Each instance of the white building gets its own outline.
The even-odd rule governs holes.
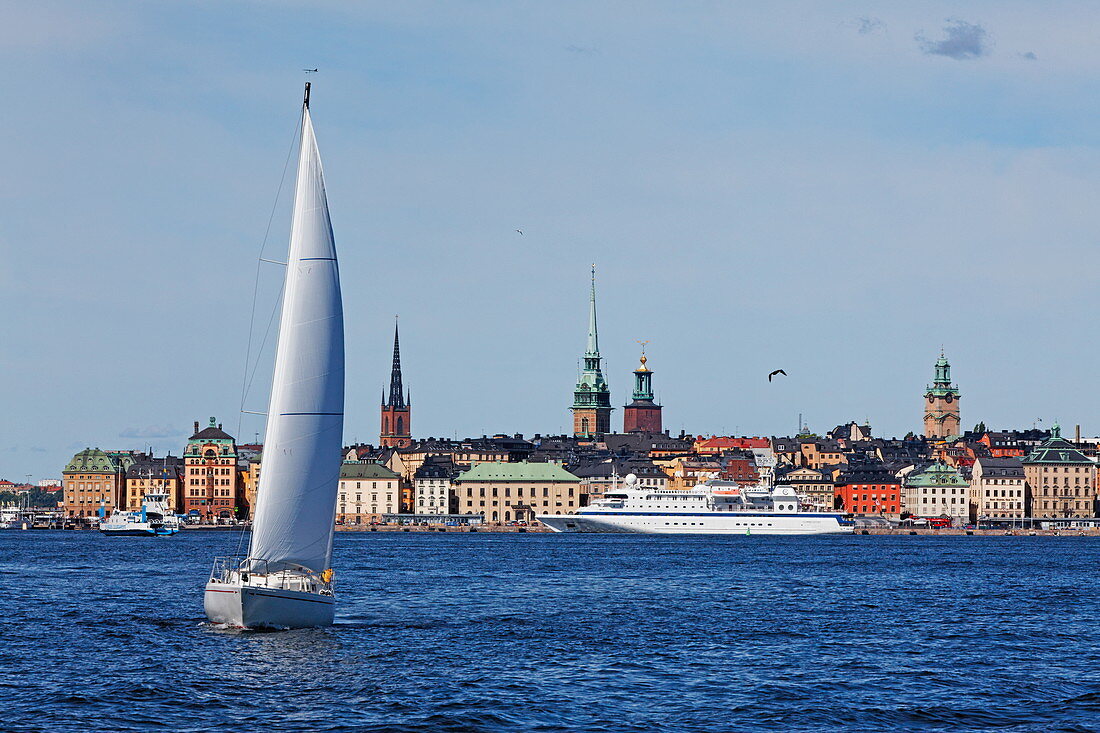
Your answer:
[[[381,520],[381,514],[398,514],[400,507],[400,476],[384,466],[373,463],[342,463],[339,482],[337,510],[337,522],[341,524],[367,524]]]
[[[453,462],[437,460],[432,457],[425,461],[415,472],[413,482],[413,513],[417,515],[432,514],[450,514],[451,500],[454,489],[452,480],[457,474]]]
[[[1025,518],[1026,485],[1024,468],[1020,459],[1011,457],[1000,458],[980,457],[975,461],[971,481],[971,503],[975,507],[976,517],[1011,518]]]
[[[902,494],[905,510],[920,518],[950,517],[954,526],[959,526],[969,522],[970,485],[956,469],[943,463],[935,462],[921,471],[912,473],[906,477]]]

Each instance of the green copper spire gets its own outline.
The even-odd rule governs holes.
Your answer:
[[[590,303],[589,323],[586,350],[583,361],[583,367],[574,392],[574,408],[610,408],[610,398],[609,389],[601,369],[601,357],[599,352],[596,316],[594,266],[593,264]]]
[[[634,371],[635,379],[635,385],[632,397],[636,401],[643,401],[654,402],[654,395],[652,389],[652,371],[646,366],[647,362],[647,358],[644,351],[644,341],[643,346],[642,353],[640,357],[640,366]]]
[[[587,340],[586,357],[592,357],[599,358],[598,336],[596,310],[595,269],[594,263],[591,269],[591,283],[590,306],[588,335]]]
[[[934,379],[933,384],[929,386],[926,392],[926,396],[945,396],[949,394],[954,398],[959,397],[959,391],[957,387],[951,383],[950,369],[950,365],[941,348],[941,355],[935,364]]]

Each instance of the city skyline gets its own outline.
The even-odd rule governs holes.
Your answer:
[[[302,67],[314,68],[316,130],[326,150],[348,325],[348,441],[377,442],[376,397],[390,370],[392,314],[401,313],[404,381],[417,394],[415,436],[570,432],[569,402],[584,344],[589,263],[599,265],[601,353],[617,429],[630,396],[639,340],[645,340],[666,428],[674,433],[789,435],[801,413],[815,430],[869,418],[878,436],[921,432],[920,399],[942,344],[964,395],[961,426],[1022,427],[1059,420],[1094,435],[1100,399],[1091,389],[1097,352],[1086,344],[1097,299],[1094,197],[1100,190],[1100,142],[1089,121],[1100,56],[1084,33],[1089,10],[1064,18],[1021,6],[1009,14],[990,2],[968,6],[963,21],[982,32],[960,37],[954,7],[781,4],[782,12],[703,5],[672,18],[655,5],[627,15],[611,6],[481,11],[324,7],[309,42],[294,40],[304,12],[290,5],[268,10],[268,24],[254,29],[249,9],[104,5],[96,10],[61,2],[14,7],[1,51],[14,73],[6,86],[21,111],[8,124],[16,145],[0,200],[0,284],[19,316],[6,322],[1,368],[8,419],[0,430],[0,477],[54,478],[65,459],[84,447],[182,449],[192,422],[215,414],[242,443],[264,428],[258,416],[238,420],[253,274],[293,128]],[[277,288],[276,268],[264,266],[257,319],[260,336]],[[276,260],[286,247],[285,190],[264,253]],[[261,365],[244,409],[264,410],[268,376]],[[776,367],[790,377],[767,382]]]

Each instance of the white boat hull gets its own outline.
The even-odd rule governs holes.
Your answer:
[[[237,628],[254,629],[268,628],[275,629],[311,628],[331,625],[334,620],[335,600],[334,596],[269,587],[224,583],[209,581],[204,592],[204,608],[209,621]]]
[[[763,514],[713,512],[704,514],[586,512],[572,515],[538,515],[537,519],[556,533],[618,533],[679,534],[802,535],[852,533],[855,527],[840,515],[827,513]]]

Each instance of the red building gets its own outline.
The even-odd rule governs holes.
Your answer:
[[[837,508],[852,514],[883,515],[900,517],[902,504],[901,481],[889,471],[881,470],[858,470],[841,474],[836,481],[834,493]]]

